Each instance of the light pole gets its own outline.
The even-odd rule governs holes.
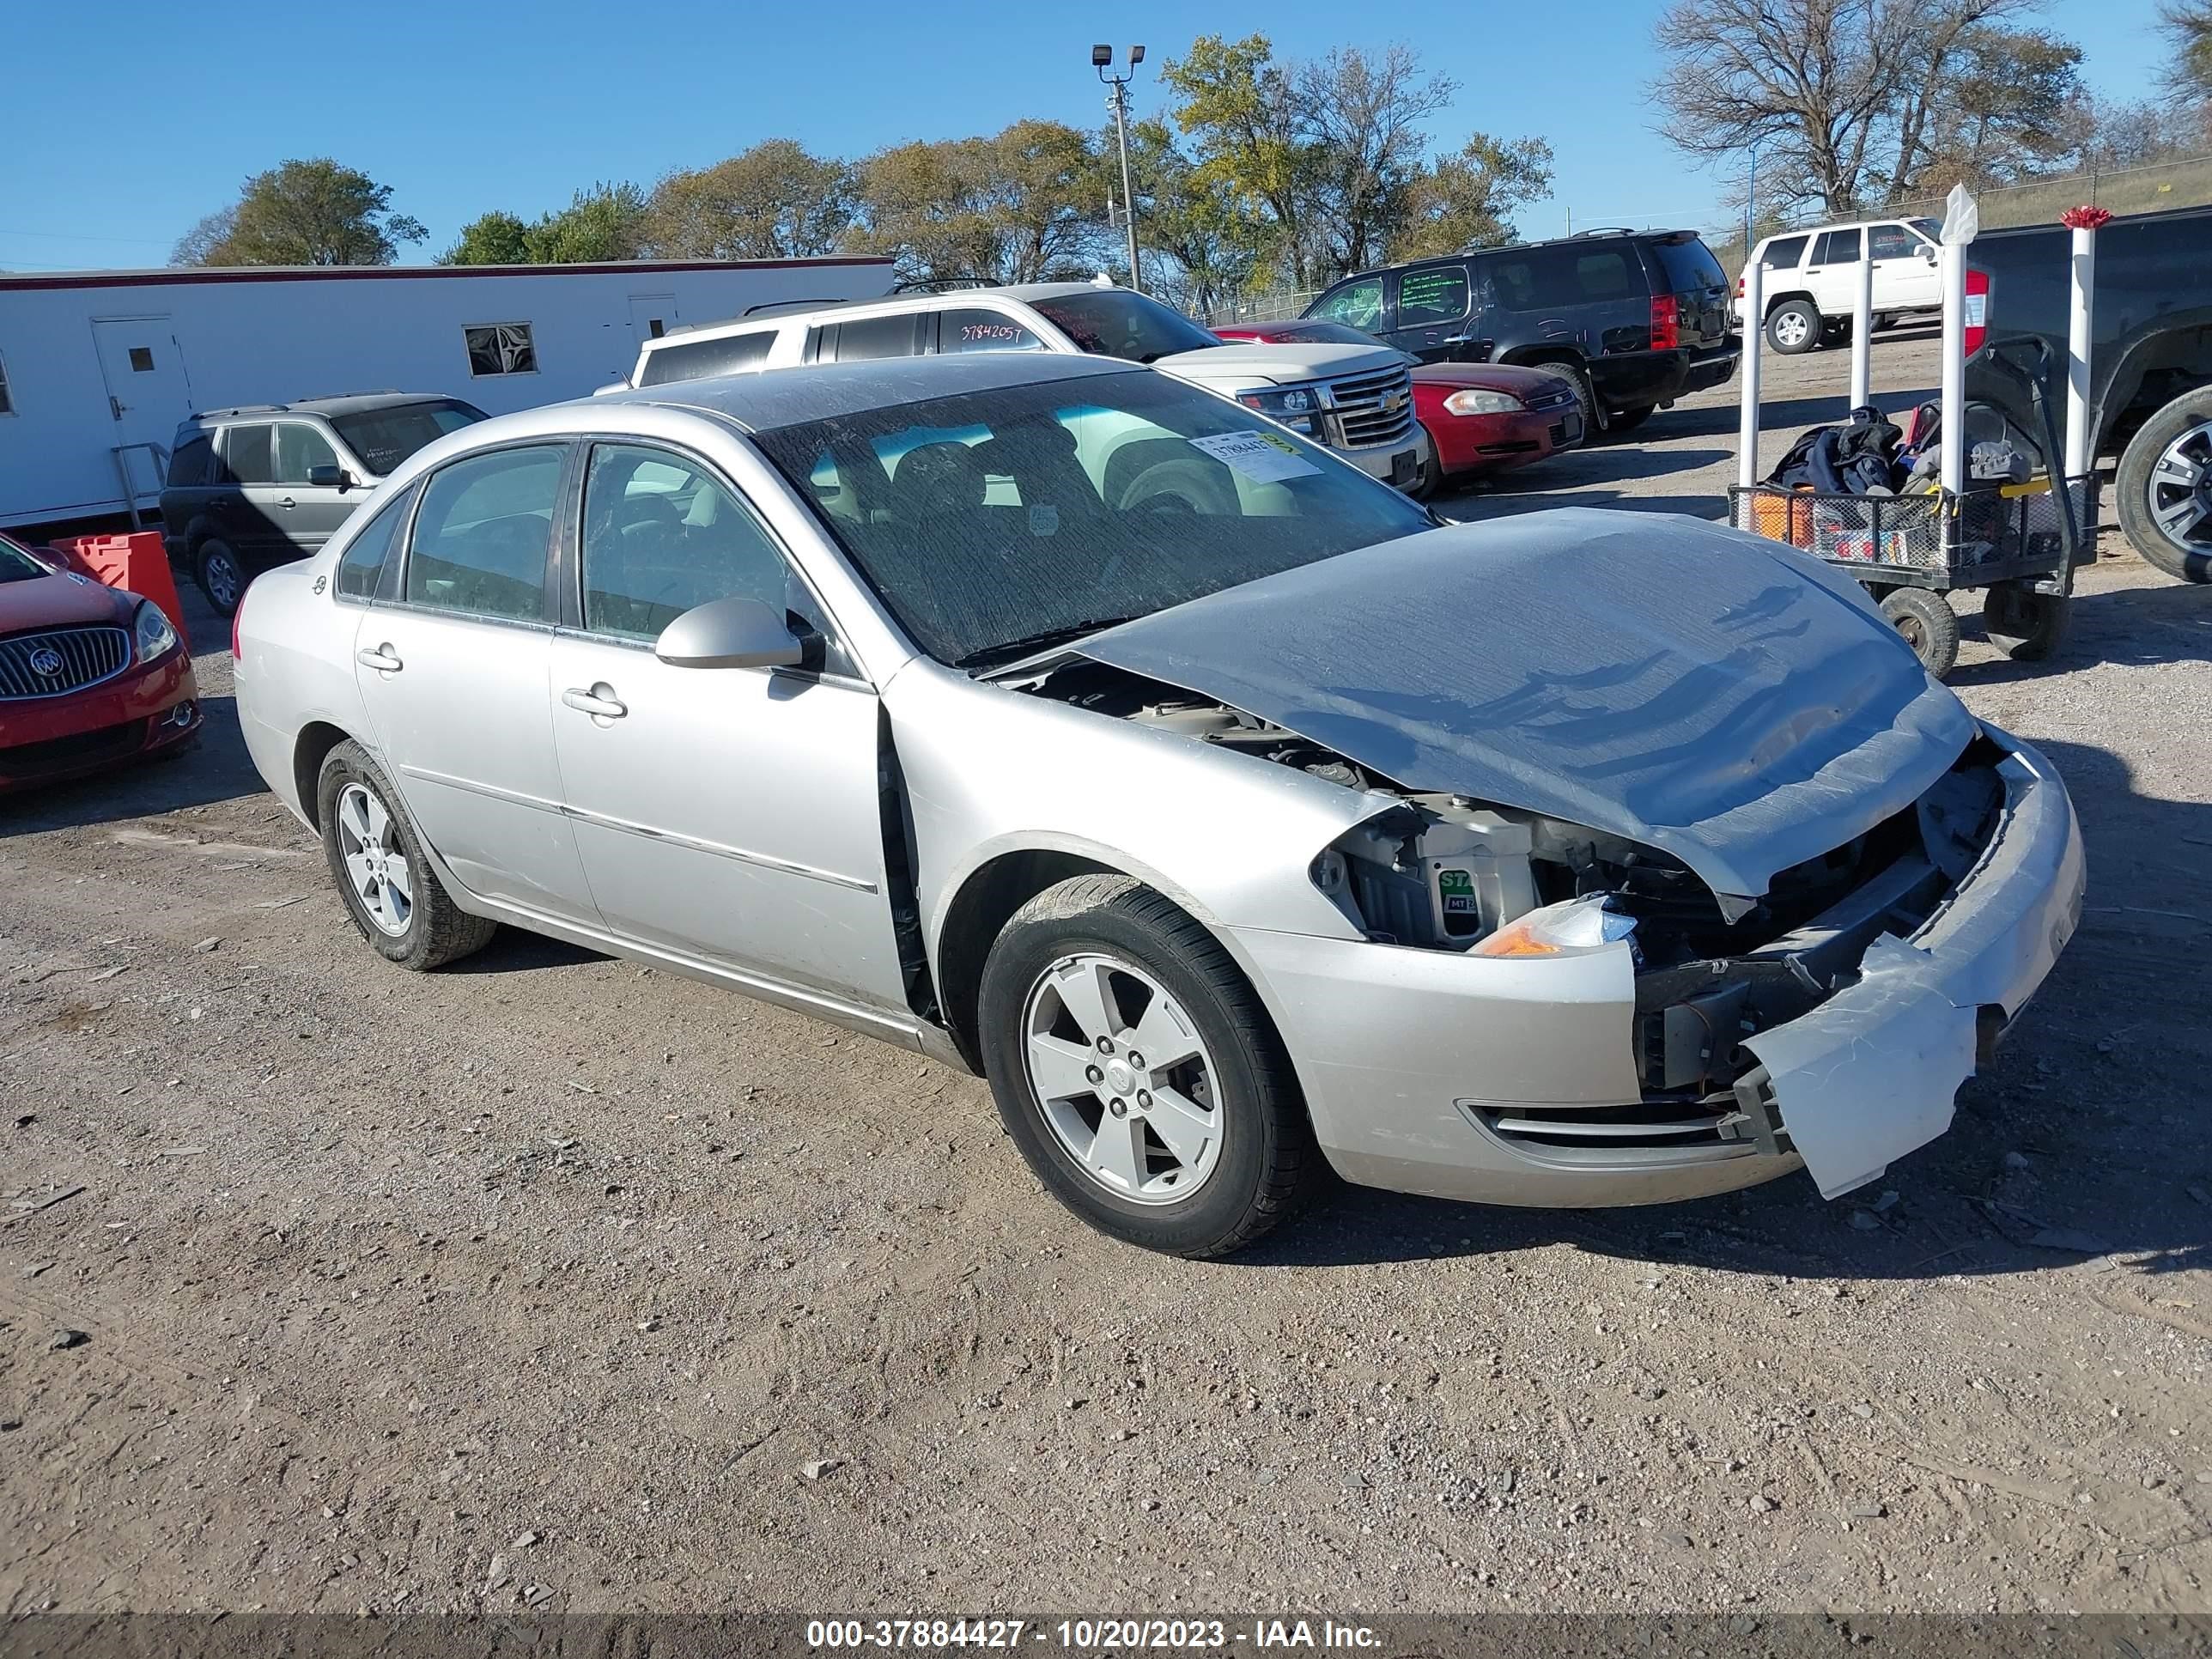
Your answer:
[[[1109,106],[1115,117],[1121,166],[1127,252],[1132,289],[1143,292],[1139,264],[1134,204],[1129,167],[1127,137],[1127,88],[1137,67],[1144,61],[1145,47],[1138,44],[1128,47],[1128,74],[1115,76],[1109,72],[1115,58],[1112,46],[1094,44],[1091,58],[1102,82],[1109,87]]]

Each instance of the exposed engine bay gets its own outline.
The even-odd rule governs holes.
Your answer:
[[[1820,856],[1778,872],[1759,896],[1719,895],[1679,859],[1614,835],[1467,795],[1425,793],[1243,711],[1163,683],[1082,659],[1058,665],[1021,689],[1282,764],[1352,789],[1399,797],[1400,805],[1369,818],[1315,857],[1309,873],[1316,889],[1374,942],[1484,955],[1542,954],[1549,946],[1499,948],[1509,926],[1577,900],[1601,899],[1609,939],[1626,938],[1638,965],[1634,1051],[1648,1102],[1724,1103],[1723,1097],[1759,1065],[1742,1041],[1801,1016],[1856,980],[1866,948],[1882,933],[1907,936],[1935,914],[1992,839],[2004,801],[1994,746],[1978,738],[1917,802]]]

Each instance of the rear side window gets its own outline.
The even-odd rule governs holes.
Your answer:
[[[1488,258],[1489,271],[1498,303],[1510,310],[1528,311],[1629,298],[1649,291],[1638,262],[1632,265],[1632,248],[1626,242],[1582,244],[1569,242],[1500,253]]]
[[[206,482],[212,460],[212,445],[209,437],[204,434],[194,437],[178,446],[173,453],[166,482],[171,487],[197,486]]]
[[[274,481],[272,428],[266,424],[232,427],[223,434],[222,447],[223,481],[245,485],[268,483]]]
[[[495,618],[530,621],[543,619],[546,558],[566,452],[556,445],[501,451],[455,462],[434,474],[425,487],[409,550],[405,594],[410,604]]]
[[[1809,238],[1804,234],[1776,239],[1769,244],[1760,257],[1760,264],[1765,268],[1796,269],[1800,264]]]
[[[1829,231],[1821,235],[1814,252],[1813,263],[1817,265],[1834,264],[1856,263],[1860,259],[1862,232],[1855,228],[1850,229]]]
[[[1679,294],[1725,286],[1728,281],[1719,264],[1701,240],[1692,238],[1683,240],[1662,238],[1647,245],[1656,255],[1666,276],[1668,291]]]
[[[818,330],[817,361],[844,362],[903,357],[919,355],[919,313],[906,313],[841,323]]]
[[[769,327],[745,333],[661,347],[647,353],[637,384],[652,386],[704,378],[757,368],[764,364],[771,351],[777,330]]]
[[[367,601],[377,593],[384,571],[390,563],[415,492],[411,488],[402,491],[398,499],[384,505],[350,542],[340,562],[337,575],[337,591],[339,597]]]
[[[1467,315],[1469,288],[1465,268],[1455,265],[1409,270],[1401,275],[1398,321],[1401,326],[1412,326],[1455,320]]]

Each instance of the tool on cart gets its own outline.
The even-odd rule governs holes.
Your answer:
[[[1865,400],[1864,368],[1854,366],[1851,422],[1806,434],[1765,482],[1754,482],[1759,422],[1757,331],[1747,330],[1739,481],[1729,492],[1735,526],[1801,548],[1848,572],[1873,594],[1933,675],[1942,677],[1957,661],[1960,621],[1947,595],[1959,589],[1980,589],[1989,638],[2017,660],[2041,660],[2056,651],[2068,627],[2075,565],[2094,560],[2099,480],[2089,463],[2063,448],[2056,411],[2057,362],[2049,345],[2031,335],[1982,344],[1982,362],[2024,388],[2041,430],[2032,436],[1965,403],[1962,376],[1966,331],[1982,320],[1971,313],[1963,261],[1977,217],[1971,198],[1954,191],[1945,233],[1942,399],[1910,412],[1902,432]],[[2077,240],[2073,264],[2077,319],[2086,316],[2094,251]],[[1756,269],[1746,271],[1747,316],[1758,315],[1760,284]],[[2069,357],[2086,359],[2087,329],[2077,326]],[[2078,360],[2069,380],[2086,379]]]

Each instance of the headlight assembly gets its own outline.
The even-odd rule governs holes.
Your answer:
[[[150,600],[143,600],[136,614],[134,629],[136,650],[138,660],[143,663],[154,661],[178,644],[178,637],[172,625],[158,605]]]

